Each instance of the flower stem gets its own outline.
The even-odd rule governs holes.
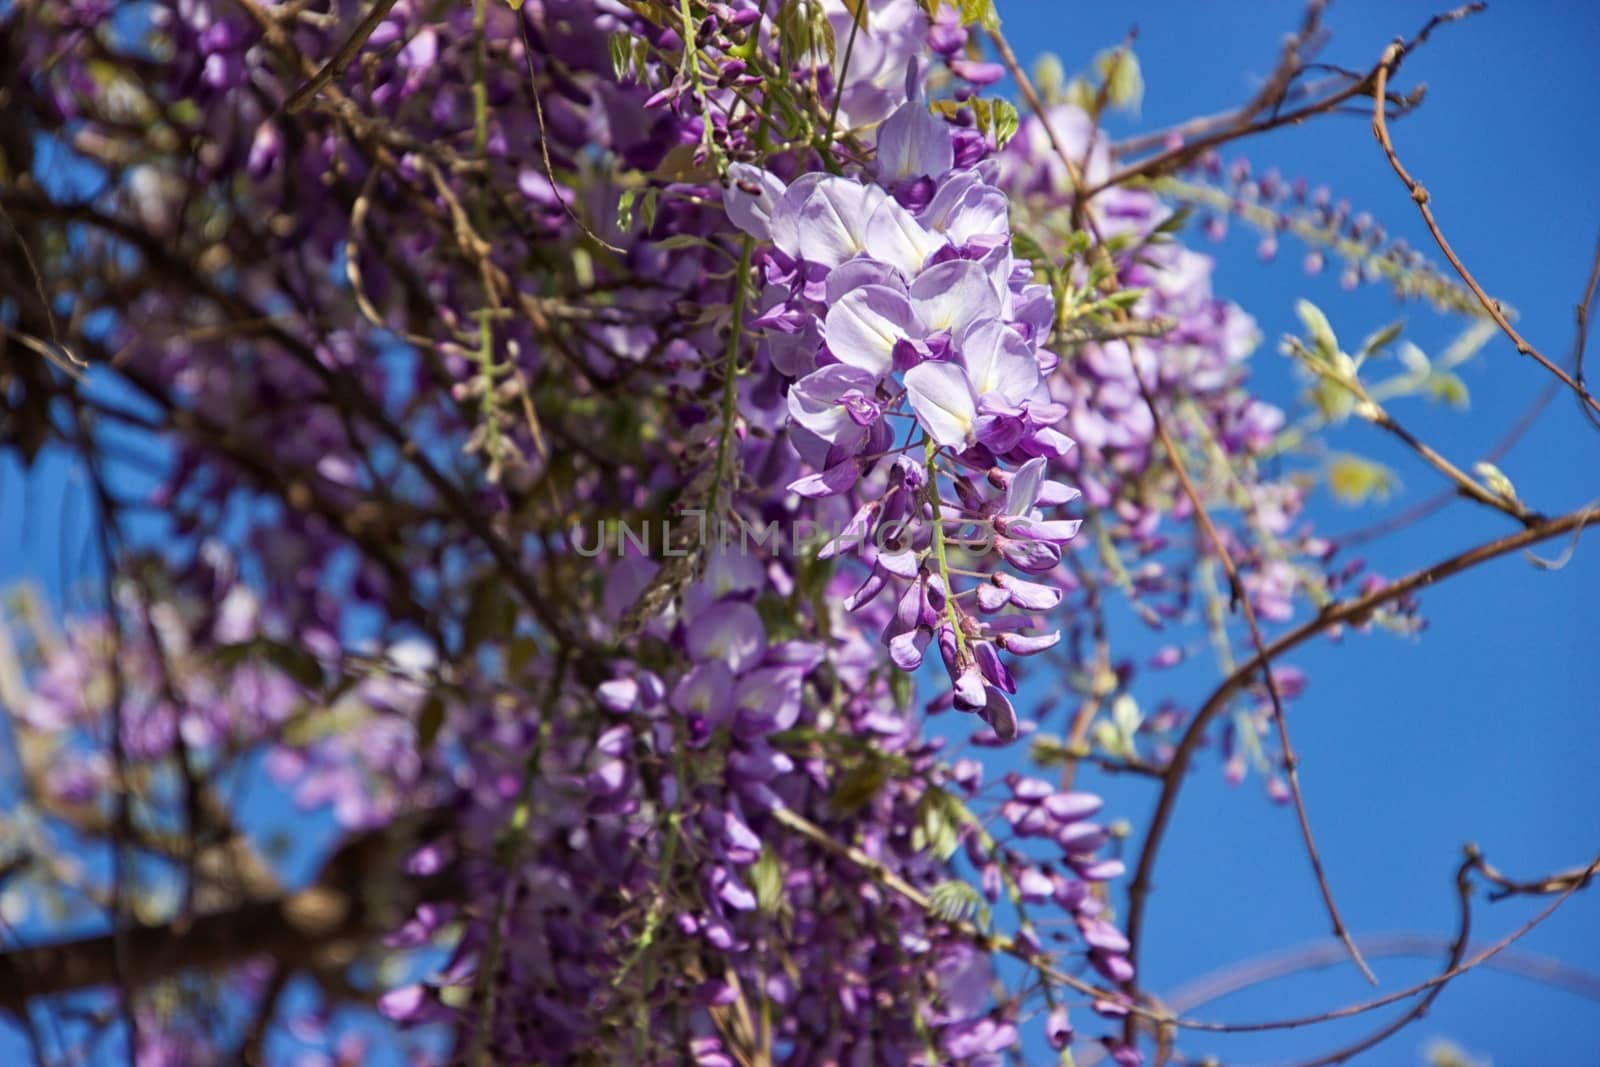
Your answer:
[[[945,599],[948,620],[954,632],[958,649],[964,654],[966,650],[965,639],[959,622],[947,558],[937,481],[936,459],[938,447],[933,438],[925,438],[925,452],[928,477],[928,498],[934,521],[932,525],[932,539]]]
[[[723,483],[728,474],[728,464],[736,418],[739,344],[742,336],[744,313],[748,289],[748,279],[754,251],[754,239],[746,235],[742,243],[738,267],[734,280],[735,288],[732,307],[730,333],[725,359],[722,405],[722,424],[717,453],[715,479],[711,488],[707,517],[714,521],[718,514],[718,505]]]

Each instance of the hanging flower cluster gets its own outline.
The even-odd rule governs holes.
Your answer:
[[[1058,634],[1026,634],[1027,616],[994,614],[1009,606],[1043,611],[1061,599],[1057,590],[995,571],[963,602],[947,561],[947,543],[976,538],[1025,574],[1051,571],[1079,523],[1042,515],[1076,495],[1045,477],[1047,461],[1062,458],[1073,444],[1053,427],[1067,414],[1044,383],[1059,361],[1040,345],[1054,317],[1052,295],[1013,254],[1006,202],[980,139],[955,140],[918,93],[913,65],[904,102],[882,124],[877,133],[875,181],[814,172],[786,186],[774,174],[734,163],[724,197],[729,217],[762,243],[763,311],[754,324],[767,328],[769,357],[787,379],[788,436],[812,471],[788,487],[804,498],[848,495],[859,506],[826,555],[860,546],[871,572],[846,603],[857,609],[893,587],[897,606],[883,637],[895,666],[914,671],[935,640],[951,678],[955,707],[980,714],[1004,740],[1016,736],[1017,718],[1009,698],[1017,688],[998,651],[1029,655],[1051,646]]]

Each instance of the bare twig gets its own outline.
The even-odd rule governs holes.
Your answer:
[[[1238,992],[1288,976],[1335,966],[1349,959],[1340,943],[1319,943],[1276,953],[1225,968],[1190,982],[1161,999],[1173,1013],[1184,1014]],[[1600,974],[1576,968],[1552,957],[1529,952],[1508,950],[1485,961],[1484,966],[1556,988],[1590,1000],[1600,1001]],[[1361,936],[1356,939],[1366,958],[1411,958],[1443,955],[1450,951],[1452,938],[1440,934],[1405,933]],[[1469,945],[1469,950],[1481,951],[1486,945]]]
[[[1424,995],[1399,1016],[1370,1033],[1333,1051],[1298,1063],[1295,1067],[1322,1067],[1343,1062],[1375,1046],[1424,1016],[1443,991],[1446,983],[1440,982],[1427,989]],[[1456,934],[1449,948],[1445,972],[1454,972],[1460,967],[1469,942],[1471,927],[1471,875],[1474,859],[1470,856],[1458,866],[1454,882],[1458,898],[1459,920]]]
[[[1475,547],[1389,583],[1362,596],[1329,604],[1315,617],[1269,644],[1263,651],[1241,665],[1220,684],[1193,717],[1173,753],[1166,778],[1142,846],[1130,890],[1127,929],[1136,960],[1144,912],[1153,877],[1155,863],[1168,828],[1186,773],[1211,721],[1225,708],[1235,693],[1260,669],[1334,626],[1367,618],[1377,609],[1404,596],[1498,558],[1582,529],[1593,517],[1587,507]]]
[[[1445,489],[1394,516],[1336,538],[1340,547],[1353,547],[1380,539],[1432,515],[1461,498],[1460,492]],[[1560,388],[1559,383],[1549,382],[1488,452],[1483,455],[1483,462],[1499,463],[1533,426]]]
[[[1302,838],[1324,906],[1332,924],[1333,933],[1345,946],[1353,961],[1371,984],[1376,985],[1377,979],[1363,959],[1339,911],[1331,890],[1305,807],[1298,771],[1298,760],[1290,738],[1282,697],[1269,664],[1264,661],[1261,672],[1271,703],[1274,722],[1283,756],[1283,765]],[[1196,521],[1223,567],[1228,579],[1233,603],[1241,609],[1258,658],[1264,657],[1266,646],[1255,611],[1237,568],[1201,497],[1188,474],[1181,456],[1164,423],[1154,399],[1136,365],[1135,374],[1142,395],[1151,414],[1156,434],[1179,480],[1182,490],[1194,509]],[[1168,767],[1167,775],[1182,774],[1182,768]]]
[[[1584,291],[1576,307],[1576,334],[1573,348],[1574,378],[1581,391],[1587,389],[1584,364],[1589,330],[1589,318],[1600,284],[1600,239],[1598,239]],[[1591,409],[1580,401],[1580,408],[1591,423],[1600,428],[1600,421]]]
[[[1384,88],[1373,89],[1377,72],[1375,68],[1362,76],[1344,78],[1340,86],[1294,110],[1284,111],[1275,108],[1263,118],[1256,118],[1251,104],[1240,110],[1235,121],[1219,129],[1126,166],[1083,194],[1087,198],[1136,178],[1168,173],[1183,166],[1225,143],[1286,126],[1297,125],[1317,115],[1342,111],[1346,102],[1371,93],[1380,112],[1394,104],[1398,116],[1420,104],[1421,92],[1417,91],[1403,97],[1389,96]],[[1452,11],[1432,17],[1404,47],[1411,50],[1424,43],[1435,29],[1484,10],[1484,3],[1470,3]]]
[[[287,99],[283,110],[291,115],[299,112],[320,92],[341,75],[355,59],[368,40],[395,5],[398,0],[374,0],[374,4],[345,41],[322,67]]]
[[[1498,302],[1490,298],[1460,259],[1445,237],[1431,209],[1429,192],[1405,168],[1398,156],[1388,131],[1384,105],[1384,96],[1390,74],[1400,65],[1407,47],[1399,41],[1388,46],[1374,71],[1372,122],[1373,132],[1389,163],[1417,206],[1427,228],[1444,256],[1501,331],[1511,340],[1519,353],[1532,359],[1568,387],[1593,414],[1600,414],[1600,400],[1587,392],[1583,385],[1537,350],[1512,325]]]

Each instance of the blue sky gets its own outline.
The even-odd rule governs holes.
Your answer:
[[[1592,771],[1600,745],[1599,617],[1600,553],[1586,543],[1561,571],[1543,571],[1514,556],[1423,596],[1430,629],[1416,641],[1376,635],[1314,645],[1291,658],[1312,680],[1291,713],[1306,795],[1330,877],[1348,923],[1358,933],[1452,931],[1455,913],[1451,877],[1463,843],[1475,840],[1504,871],[1525,876],[1588,861],[1600,844],[1600,780]],[[1445,29],[1406,64],[1399,88],[1428,82],[1427,105],[1392,128],[1399,151],[1428,189],[1445,232],[1488,290],[1519,310],[1523,331],[1549,356],[1565,359],[1573,334],[1573,313],[1600,227],[1593,169],[1600,157],[1600,116],[1591,107],[1600,23],[1588,5],[1524,1]],[[1222,966],[1326,936],[1327,925],[1290,810],[1267,802],[1255,778],[1229,789],[1208,756],[1190,783],[1163,854],[1148,918],[1143,984],[1164,992]],[[1075,70],[1137,24],[1146,91],[1140,119],[1111,124],[1114,131],[1152,128],[1246,100],[1272,65],[1283,33],[1298,20],[1298,5],[1247,3],[1060,4],[1051,0],[1014,0],[1000,4],[1008,35],[1026,59],[1048,46]],[[1489,971],[1452,984],[1425,1020],[1357,1063],[1415,1064],[1426,1041],[1445,1036],[1502,1066],[1600,1063],[1600,1004]],[[1258,317],[1265,339],[1254,368],[1268,396],[1291,397],[1294,380],[1274,341],[1295,326],[1292,303],[1304,295],[1322,306],[1342,336],[1357,338],[1403,314],[1408,336],[1433,353],[1454,333],[1452,324],[1419,307],[1399,308],[1383,289],[1341,292],[1333,273],[1307,278],[1291,243],[1270,267],[1256,261],[1254,239],[1237,226],[1217,255],[1216,287]],[[1432,245],[1403,189],[1385,164],[1363,117],[1334,117],[1242,146],[1251,163],[1327,185],[1419,248]],[[0,584],[32,576],[59,597],[80,567],[84,513],[66,465],[50,460],[24,481],[8,462],[0,480]],[[1402,409],[1409,425],[1465,467],[1503,433],[1545,383],[1542,372],[1498,338],[1463,373],[1474,399],[1465,414],[1414,405]],[[1600,496],[1600,438],[1561,397],[1502,466],[1529,504],[1554,514]],[[1396,575],[1508,530],[1504,521],[1461,504],[1362,552],[1377,570]],[[1373,995],[1348,965],[1234,997],[1196,1013],[1218,1020],[1251,1020],[1315,1011]],[[1368,67],[1394,35],[1411,33],[1435,8],[1428,4],[1346,0],[1331,7],[1329,62]],[[1387,1016],[1381,1012],[1346,1026],[1186,1043],[1190,1053],[1216,1052],[1231,1064],[1298,1059],[1341,1043]],[[1600,958],[1600,903],[1591,892],[1579,895],[1521,945],[1580,965]],[[1431,473],[1366,430],[1344,432],[1338,445],[1390,461],[1405,482],[1394,509],[1436,490]],[[1480,895],[1476,932],[1498,938],[1538,910],[1524,901],[1487,905]],[[1154,798],[1146,785],[1105,781],[1110,810],[1142,825]],[[1436,962],[1377,960],[1383,993],[1425,976]],[[1311,510],[1329,532],[1361,526],[1373,516],[1317,498]],[[255,814],[269,824],[283,813],[263,802]]]
[[[1429,629],[1415,641],[1380,634],[1315,645],[1290,659],[1309,673],[1311,686],[1290,712],[1308,806],[1339,905],[1355,932],[1452,931],[1456,912],[1451,880],[1463,843],[1475,840],[1503,870],[1532,874],[1588,862],[1600,848],[1599,708],[1600,554],[1584,543],[1562,571],[1545,572],[1514,556],[1423,595]],[[1405,164],[1428,188],[1445,234],[1488,291],[1520,311],[1519,327],[1547,355],[1565,361],[1574,335],[1573,314],[1600,230],[1600,198],[1594,194],[1600,117],[1591,106],[1600,23],[1588,4],[1498,3],[1483,15],[1443,29],[1404,65],[1399,88],[1428,83],[1425,107],[1391,128]],[[1143,984],[1164,992],[1226,964],[1327,937],[1328,926],[1290,809],[1267,803],[1254,779],[1230,789],[1203,758],[1164,848],[1148,917]],[[1048,47],[1073,71],[1136,25],[1146,91],[1138,122],[1112,123],[1114,132],[1156,128],[1248,100],[1274,63],[1283,34],[1298,22],[1299,4],[1227,3],[1077,4],[1022,0],[1000,5],[1006,33],[1025,59]],[[1416,1064],[1428,1039],[1445,1036],[1502,1066],[1600,1063],[1600,1004],[1486,971],[1453,983],[1422,1022],[1356,1063]],[[1453,324],[1375,288],[1343,293],[1333,273],[1307,278],[1289,240],[1276,264],[1260,264],[1252,235],[1236,224],[1217,255],[1216,288],[1256,315],[1265,338],[1253,368],[1268,396],[1289,397],[1294,381],[1274,342],[1297,327],[1292,303],[1302,295],[1323,307],[1340,335],[1354,340],[1403,314],[1409,337],[1433,354],[1453,335]],[[1420,249],[1434,246],[1362,117],[1333,117],[1234,147],[1255,166],[1325,184]],[[1497,337],[1464,372],[1473,402],[1465,414],[1414,403],[1399,409],[1408,424],[1464,466],[1480,457],[1544,386],[1543,372]],[[1532,505],[1554,514],[1600,497],[1600,437],[1562,396],[1501,466]],[[1361,550],[1375,569],[1395,576],[1509,530],[1504,520],[1459,503],[1414,529]],[[1442,4],[1340,1],[1325,19],[1335,35],[1323,59],[1347,68],[1369,68],[1392,37],[1411,34]],[[1196,1014],[1239,1021],[1310,1012],[1374,995],[1351,966],[1232,997]],[[1231,1064],[1304,1059],[1378,1025],[1381,1012],[1344,1026],[1187,1043],[1189,1053],[1215,1052]],[[1521,946],[1591,967],[1600,955],[1600,900],[1580,893]],[[1362,428],[1337,443],[1390,462],[1405,483],[1391,511],[1438,491],[1433,473]],[[1539,908],[1521,901],[1488,905],[1479,896],[1475,930],[1486,939],[1507,934]],[[1153,802],[1146,786],[1110,781],[1111,807],[1140,825]],[[1376,961],[1384,993],[1436,970],[1436,961]],[[1321,496],[1311,506],[1322,529],[1350,529],[1372,518]]]

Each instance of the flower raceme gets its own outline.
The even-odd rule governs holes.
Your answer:
[[[811,172],[790,183],[748,163],[732,164],[723,200],[731,222],[761,242],[762,310],[755,323],[767,331],[774,362],[790,379],[786,397],[789,438],[813,471],[789,485],[801,497],[849,496],[859,505],[857,529],[893,522],[895,532],[867,555],[871,572],[850,603],[858,609],[891,585],[900,589],[899,607],[883,636],[895,665],[914,671],[935,634],[953,679],[955,707],[981,715],[1003,740],[1016,736],[1019,724],[1007,697],[1017,689],[996,650],[1027,656],[1055,644],[1056,634],[1023,634],[1036,621],[1027,615],[998,615],[1004,608],[1055,602],[1045,596],[996,596],[1001,575],[981,576],[974,613],[954,586],[945,548],[957,532],[978,530],[1010,565],[1030,574],[1050,571],[1078,523],[1044,518],[1040,510],[1069,502],[1076,494],[1045,479],[1046,462],[1066,456],[1073,442],[1053,428],[1067,411],[1052,399],[1044,378],[1059,361],[1040,345],[1055,310],[1050,293],[1012,253],[1005,195],[994,184],[996,163],[976,159],[959,166],[951,131],[915,92],[880,125],[876,180]]]

